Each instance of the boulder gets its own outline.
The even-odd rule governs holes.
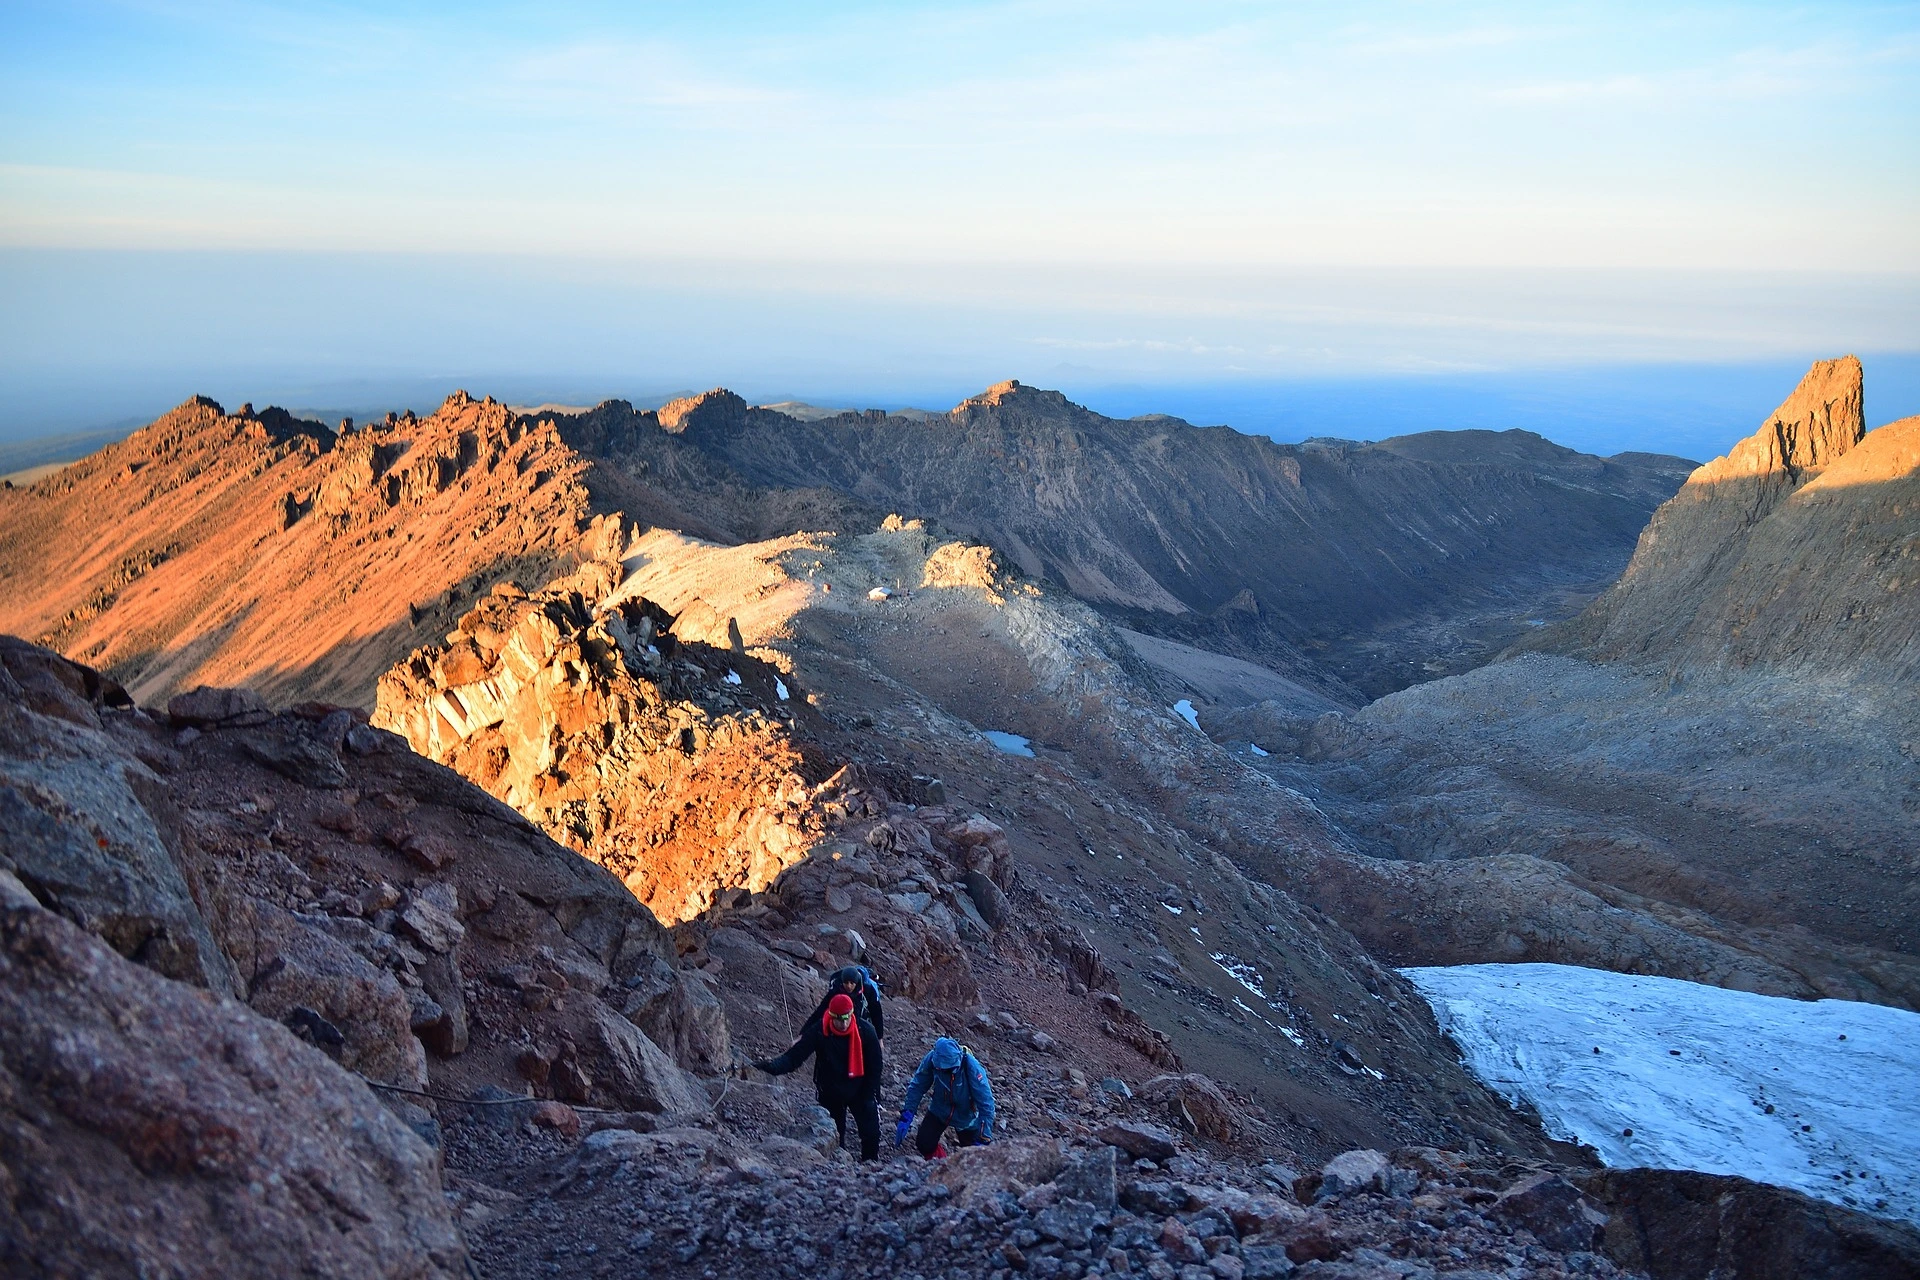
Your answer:
[[[870,965],[882,976],[890,992],[916,1001],[966,1008],[978,1003],[979,993],[966,950],[952,930],[939,928],[923,917],[907,914],[894,914],[875,920],[868,950]]]
[[[594,1082],[596,1097],[604,1097],[616,1107],[671,1116],[691,1116],[705,1113],[710,1105],[705,1089],[631,1022],[597,1000],[588,997],[585,1035],[581,1055]]]
[[[1172,1134],[1156,1126],[1118,1120],[1101,1128],[1095,1135],[1100,1141],[1124,1150],[1135,1159],[1165,1160],[1177,1153],[1176,1140]]]
[[[839,1131],[825,1107],[815,1104],[802,1107],[782,1131],[784,1136],[822,1155],[831,1155],[840,1145]]]
[[[1129,1183],[1120,1193],[1120,1202],[1131,1211],[1146,1216],[1162,1216],[1186,1212],[1196,1199],[1184,1184],[1165,1180],[1143,1179]]]
[[[1197,1134],[1220,1141],[1230,1141],[1239,1129],[1237,1113],[1229,1100],[1209,1078],[1198,1073],[1160,1075],[1150,1080],[1142,1087],[1142,1096],[1164,1105],[1170,1117]]]
[[[983,872],[968,869],[963,878],[969,898],[982,921],[989,929],[1002,928],[1013,916],[1012,904],[998,884]]]
[[[1065,1168],[1055,1177],[1054,1182],[1061,1197],[1086,1203],[1101,1209],[1111,1209],[1117,1204],[1117,1173],[1114,1147],[1104,1145],[1097,1148],[1076,1150],[1069,1155]]]
[[[439,1184],[436,1153],[352,1076],[286,1030],[229,999],[204,995],[125,961],[96,939],[35,904],[8,876],[0,922],[0,1168],[7,1170],[7,1193],[0,1205],[0,1271],[42,1275],[239,1275],[273,1271],[312,1277],[464,1277],[467,1258]]]
[[[88,728],[101,728],[100,711],[108,707],[130,709],[133,702],[122,686],[93,669],[71,661],[49,649],[12,636],[0,635],[0,698],[19,701],[29,710]]]
[[[1194,1193],[1204,1206],[1225,1216],[1240,1237],[1244,1237],[1264,1232],[1278,1232],[1305,1220],[1306,1211],[1290,1200],[1276,1195],[1228,1187],[1224,1188],[1197,1188]]]
[[[1389,1191],[1394,1170],[1387,1157],[1379,1151],[1368,1149],[1358,1149],[1345,1152],[1328,1161],[1321,1171],[1319,1185],[1313,1196],[1316,1201],[1322,1201],[1361,1191],[1385,1192]]]
[[[424,1050],[413,1034],[414,1003],[390,973],[373,965],[352,948],[293,914],[259,900],[241,899],[232,906],[222,929],[247,990],[247,1003],[260,1013],[306,1033],[315,1044],[336,1056],[340,1065],[378,1082],[423,1089],[427,1080]],[[340,1033],[342,1042],[331,1046],[325,1033],[317,1034],[313,1014]]]
[[[429,1051],[443,1057],[456,1056],[467,1049],[469,1041],[469,1022],[462,977],[456,953],[430,955],[416,969],[422,985],[421,993],[439,1012],[437,1017],[426,1019],[423,1027],[417,1002],[412,1030]]]
[[[1527,1229],[1547,1248],[1564,1251],[1593,1251],[1607,1223],[1607,1214],[1590,1201],[1571,1183],[1558,1175],[1541,1173],[1527,1177],[1501,1194],[1485,1213],[1517,1229]]]
[[[168,717],[176,727],[212,728],[262,724],[272,718],[271,710],[258,694],[247,688],[225,688],[202,686],[172,697],[167,704]]]
[[[1602,1169],[1573,1176],[1582,1190],[1611,1213],[1603,1233],[1603,1250],[1621,1267],[1645,1273],[1653,1280],[1690,1280],[1694,1277],[1820,1277],[1824,1280],[1920,1280],[1920,1230],[1910,1224],[1879,1218],[1779,1187],[1724,1175],[1642,1168]]]
[[[436,902],[425,894],[415,893],[409,897],[398,918],[398,926],[403,933],[429,952],[442,955],[452,952],[464,938],[465,929],[452,910]]]
[[[233,991],[233,977],[183,874],[184,826],[162,781],[98,727],[40,710],[54,692],[73,697],[58,677],[70,664],[47,651],[14,642],[0,671],[19,671],[0,690],[0,866],[12,869],[40,903],[96,936],[117,952],[171,977],[223,992]],[[91,717],[90,704],[80,701],[78,710]]]
[[[1273,1245],[1244,1246],[1241,1251],[1242,1280],[1281,1280],[1293,1274],[1295,1266],[1284,1247]]]
[[[732,1061],[732,1047],[724,1006],[702,975],[677,970],[654,957],[652,966],[629,981],[629,992],[621,1012],[682,1067],[709,1075],[723,1071]]]
[[[1033,1218],[1033,1229],[1045,1240],[1056,1241],[1068,1249],[1084,1249],[1090,1244],[1093,1230],[1098,1226],[1104,1226],[1110,1215],[1094,1204],[1075,1199],[1062,1201],[1042,1208]]]
[[[239,740],[240,749],[254,761],[295,782],[318,789],[336,789],[344,787],[348,780],[343,763],[335,750],[302,732],[274,732],[268,728],[251,732]]]
[[[966,1208],[985,1202],[998,1193],[1032,1187],[1052,1180],[1067,1167],[1067,1155],[1057,1139],[1009,1138],[986,1145],[955,1150],[930,1177],[931,1183],[949,1188],[954,1203]]]
[[[808,963],[812,963],[815,949],[812,945],[798,940],[787,938],[775,938],[768,943],[770,949]]]

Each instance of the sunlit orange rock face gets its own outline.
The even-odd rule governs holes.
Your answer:
[[[793,737],[791,708],[775,671],[745,654],[677,640],[664,611],[649,601],[628,599],[605,609],[596,607],[618,580],[618,565],[597,561],[529,598],[503,586],[463,618],[452,640],[420,648],[380,679],[374,722],[404,735],[416,751],[447,764],[527,816],[561,842],[612,870],[662,920],[671,924],[699,914],[730,887],[762,891],[825,832],[813,789],[822,768],[809,767]]]
[[[197,396],[133,435],[27,488],[0,490],[0,629],[32,638],[112,673],[144,704],[198,684],[252,686],[274,701],[313,698],[363,704],[379,674],[424,637],[441,634],[475,594],[505,576],[536,584],[578,561],[575,549],[593,523],[580,460],[550,424],[520,419],[500,403],[461,392],[424,419],[410,413],[341,433],[276,409],[228,411]]]

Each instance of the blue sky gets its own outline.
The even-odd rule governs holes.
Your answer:
[[[1920,348],[1920,5],[1497,4],[467,5],[11,3],[0,11],[0,284],[14,303],[0,322],[0,379],[19,394],[0,434],[74,422],[184,385],[490,377],[633,389],[706,384],[903,398],[995,379],[1143,385],[1769,361]]]

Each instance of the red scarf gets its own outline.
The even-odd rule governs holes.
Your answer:
[[[850,1039],[848,1050],[848,1078],[859,1078],[864,1076],[863,1046],[857,1019],[852,1018],[853,1006],[852,999],[843,992],[832,997],[823,1016],[822,1030],[824,1035],[847,1035]],[[846,1031],[837,1031],[832,1024],[836,1015],[850,1016]]]

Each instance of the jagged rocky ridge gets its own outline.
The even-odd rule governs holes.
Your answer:
[[[1255,659],[1350,700],[1480,661],[1523,629],[1527,613],[1556,612],[1565,593],[1593,592],[1616,575],[1634,535],[1692,464],[1638,453],[1602,460],[1557,447],[1527,432],[1434,432],[1367,445],[1336,441],[1295,447],[1160,415],[1112,420],[1049,392],[1007,381],[937,417],[889,417],[876,411],[802,422],[720,390],[643,413],[617,401],[554,424],[583,450],[630,485],[716,497],[751,487],[792,500],[835,494],[871,521],[887,511],[928,518],[994,545],[1031,577],[1056,584],[1136,628]],[[737,519],[717,532],[746,541],[785,530]],[[1284,558],[1251,551],[1259,547],[1287,547]],[[698,523],[666,522],[711,537]]]
[[[436,639],[497,581],[533,589],[564,569],[567,550],[592,545],[591,522],[611,515],[731,543],[803,531],[870,530],[889,512],[932,518],[993,544],[1031,576],[1063,586],[1132,627],[1257,659],[1346,703],[1483,660],[1537,617],[1562,615],[1617,574],[1646,515],[1680,483],[1689,463],[1644,455],[1592,459],[1524,433],[1440,432],[1366,445],[1291,446],[1167,418],[1109,420],[1047,392],[1005,383],[928,421],[866,414],[805,423],[718,391],[642,413],[617,400],[586,413],[523,415],[459,392],[425,419],[408,413],[343,432],[272,409],[231,413],[198,397],[121,442],[23,489],[0,490],[0,626],[104,667],[145,698],[201,683],[245,683],[273,694],[364,702],[379,674],[420,643]]]

